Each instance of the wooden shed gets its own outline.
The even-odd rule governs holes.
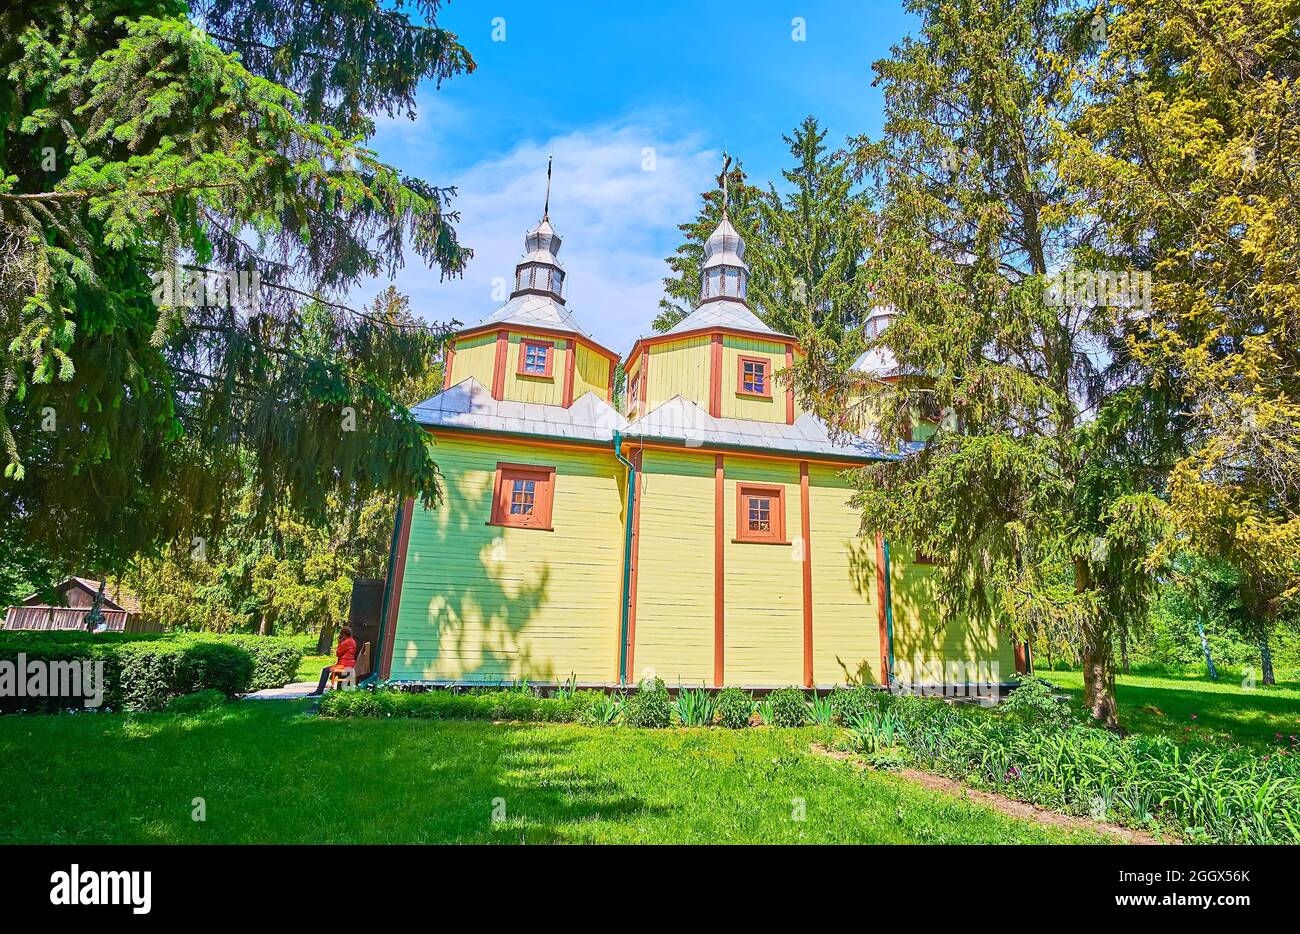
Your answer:
[[[122,632],[144,632],[161,631],[160,625],[143,620],[141,604],[135,596],[122,588],[96,580],[74,576],[66,579],[57,586],[55,603],[46,603],[36,594],[25,599],[21,605],[8,607],[3,628],[7,630],[85,630],[87,625],[86,619],[92,608],[97,594],[103,584],[105,594],[101,609],[105,623],[99,631]]]

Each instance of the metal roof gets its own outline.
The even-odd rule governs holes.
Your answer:
[[[889,378],[899,375],[900,370],[894,353],[888,347],[879,346],[866,350],[853,364],[853,369],[878,378]],[[871,311],[866,322],[869,336],[876,336],[887,327],[890,320],[898,314],[894,306],[876,306]]]
[[[578,324],[576,319],[565,306],[550,296],[538,294],[524,294],[515,297],[476,324],[462,329],[462,333],[496,325],[512,325],[525,330],[530,327],[542,327],[550,330],[566,332],[590,338],[589,334]]]
[[[705,261],[702,268],[707,269],[720,265],[736,266],[749,270],[744,260],[745,243],[728,219],[724,216],[706,241],[704,247]]]
[[[874,440],[853,436],[832,439],[825,422],[806,412],[790,424],[731,418],[716,418],[694,403],[678,395],[630,423],[623,432],[628,438],[677,442],[687,447],[729,446],[778,452],[875,460],[895,459],[899,455],[887,451]]]
[[[899,369],[894,353],[884,346],[871,349],[859,356],[853,365],[853,369],[880,378],[887,378],[899,375]]]
[[[792,337],[771,329],[759,319],[747,305],[730,299],[718,299],[703,302],[685,318],[666,333],[671,334],[682,333],[711,328],[726,328],[785,338]]]
[[[566,409],[561,406],[498,400],[472,376],[461,382],[413,407],[411,413],[420,424],[433,427],[450,427],[533,435],[581,441],[611,443],[614,430],[624,428],[627,420],[593,392],[586,393]]]

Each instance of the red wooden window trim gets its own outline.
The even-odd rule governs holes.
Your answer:
[[[628,390],[628,398],[629,402],[628,409],[629,413],[637,411],[640,407],[641,369],[639,368],[631,375],[630,384]]]
[[[771,399],[772,394],[772,363],[768,358],[764,357],[740,355],[738,359],[737,392],[739,395]],[[761,386],[761,391],[753,388],[747,388],[746,381],[746,363],[762,368],[756,377],[751,374],[750,386],[757,385]]]
[[[552,378],[556,350],[554,342],[528,338],[522,338],[520,342],[517,370],[517,375],[535,378]],[[540,349],[544,357],[544,371],[531,370],[527,368],[529,348]]]
[[[740,542],[790,545],[786,537],[785,518],[785,487],[779,486],[737,483],[737,536],[733,541]],[[764,522],[767,528],[751,528],[751,523]]]
[[[490,525],[546,530],[552,530],[552,515],[555,467],[528,465],[499,462],[496,466]]]

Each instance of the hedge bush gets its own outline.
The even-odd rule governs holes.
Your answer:
[[[623,722],[629,726],[643,728],[664,728],[671,724],[674,706],[662,680],[657,678],[652,680],[645,680],[640,683],[636,692],[627,698],[622,711]]]
[[[389,717],[440,720],[467,719],[504,720],[534,722],[589,722],[591,709],[601,695],[596,691],[578,691],[567,696],[540,697],[528,691],[495,689],[461,693],[444,690],[409,692],[394,690],[343,690],[326,692],[320,703],[320,714],[329,717],[385,718]]]
[[[755,710],[755,700],[749,692],[736,688],[725,688],[717,694],[718,723],[725,728],[738,729],[748,727]]]
[[[251,690],[284,685],[295,677],[302,653],[295,640],[260,636],[175,633],[126,634],[120,633],[93,634],[76,631],[54,632],[0,632],[0,660],[16,661],[21,653],[31,662],[84,661],[104,662],[104,709],[156,712],[178,697],[213,688],[228,698]],[[46,712],[85,706],[81,698],[0,696],[0,710]]]
[[[767,698],[771,705],[774,722],[773,725],[783,727],[798,727],[806,724],[809,717],[805,692],[796,687],[788,687],[772,691]]]

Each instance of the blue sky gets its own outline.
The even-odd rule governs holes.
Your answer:
[[[525,233],[541,214],[547,153],[556,157],[550,219],[562,237],[569,306],[596,338],[622,354],[656,315],[666,258],[680,241],[676,226],[695,216],[701,193],[717,174],[724,145],[741,160],[754,183],[780,182],[779,171],[790,161],[782,137],[811,112],[829,129],[828,144],[839,145],[849,134],[879,133],[881,92],[871,87],[871,65],[916,24],[897,2],[567,3],[452,0],[438,21],[458,34],[479,65],[475,73],[421,89],[417,119],[383,119],[373,143],[383,159],[434,184],[458,186],[459,233],[476,254],[463,279],[443,281],[414,256],[394,280],[423,318],[473,323],[500,305]],[[378,282],[357,294],[364,301],[387,282]]]

